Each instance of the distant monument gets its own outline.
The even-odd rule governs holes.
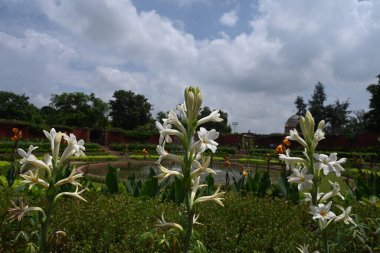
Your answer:
[[[285,124],[285,128],[284,132],[285,134],[289,134],[290,130],[292,130],[298,126],[299,122],[299,116],[298,116],[294,114],[295,115],[293,115],[289,118]]]

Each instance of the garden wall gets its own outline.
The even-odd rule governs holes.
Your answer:
[[[95,142],[104,145],[108,145],[112,143],[142,143],[157,144],[159,139],[159,133],[150,134],[145,134],[141,137],[129,136],[122,130],[117,131],[113,130],[81,128],[67,128],[57,126],[56,129],[69,133],[71,132],[75,134],[78,140],[82,139],[86,142]],[[380,144],[378,140],[379,134],[365,133],[351,138],[336,135],[326,136],[326,139],[320,142],[319,147],[322,149],[328,149],[345,148],[352,149],[370,147],[380,148]],[[39,126],[29,125],[22,122],[0,121],[0,139],[5,139],[9,140],[12,136],[12,128],[17,127],[23,132],[23,139],[36,138],[44,138],[42,130]],[[286,135],[278,134],[264,135],[260,135],[249,133],[244,134],[244,136],[253,139],[254,146],[262,148],[273,148],[278,145],[281,144]],[[242,134],[221,134],[217,141],[220,145],[227,146],[233,146],[239,149],[241,141]],[[297,146],[298,144],[293,142],[293,145]]]

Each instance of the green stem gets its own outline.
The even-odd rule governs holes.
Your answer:
[[[186,253],[187,253],[190,247],[192,234],[193,228],[193,216],[192,209],[190,205],[190,193],[189,195],[188,193],[186,202],[187,212],[187,224],[186,233],[184,241],[184,245],[183,252]]]
[[[48,202],[47,209],[45,213],[45,215],[41,222],[40,244],[39,246],[40,246],[39,252],[42,253],[48,253],[49,251],[48,232],[51,217],[54,206],[54,202],[53,200],[49,200]]]
[[[322,232],[323,245],[324,253],[329,253],[328,239],[327,236],[326,229],[322,229],[321,233]]]
[[[185,150],[183,165],[184,183],[185,187],[184,187],[186,199],[185,199],[187,219],[186,233],[184,238],[183,253],[187,253],[190,247],[193,228],[193,213],[191,199],[191,194],[192,190],[191,185],[191,170],[193,155],[190,151],[190,147],[191,141],[195,131],[191,125],[192,124],[188,124],[187,135],[186,143],[184,143],[184,152]]]

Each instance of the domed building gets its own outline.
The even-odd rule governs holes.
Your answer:
[[[292,130],[298,126],[299,122],[299,116],[295,115],[293,115],[286,121],[285,125],[285,129],[284,133],[287,134],[289,134],[290,130]]]

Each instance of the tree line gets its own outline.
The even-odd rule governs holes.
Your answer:
[[[326,131],[331,134],[344,134],[349,135],[367,132],[380,133],[380,75],[377,75],[378,83],[368,85],[366,89],[371,95],[368,112],[363,109],[355,111],[349,110],[349,100],[341,101],[338,99],[332,104],[325,104],[327,97],[325,90],[325,86],[319,81],[315,86],[314,91],[311,97],[307,104],[302,96],[298,96],[294,102],[297,109],[296,115],[300,116],[305,114],[308,109],[314,117],[316,122],[318,122],[323,119],[326,121]]]
[[[158,112],[154,120],[151,113],[153,106],[144,95],[134,93],[133,91],[122,90],[118,90],[113,93],[112,99],[106,102],[96,97],[94,93],[88,95],[82,92],[78,92],[55,94],[51,96],[49,105],[39,108],[29,102],[29,97],[24,94],[17,94],[13,92],[5,91],[0,91],[0,119],[25,121],[36,124],[45,124],[53,126],[68,126],[79,127],[102,128],[114,127],[129,130],[154,131],[155,127],[154,121],[166,118],[167,114],[162,111]],[[228,114],[220,110],[221,116],[224,120],[221,124],[208,123],[214,125],[206,127],[211,127],[222,133],[227,133],[231,132],[231,128],[228,124]],[[204,106],[201,111],[199,117],[203,117],[209,115],[211,111],[210,107]]]

